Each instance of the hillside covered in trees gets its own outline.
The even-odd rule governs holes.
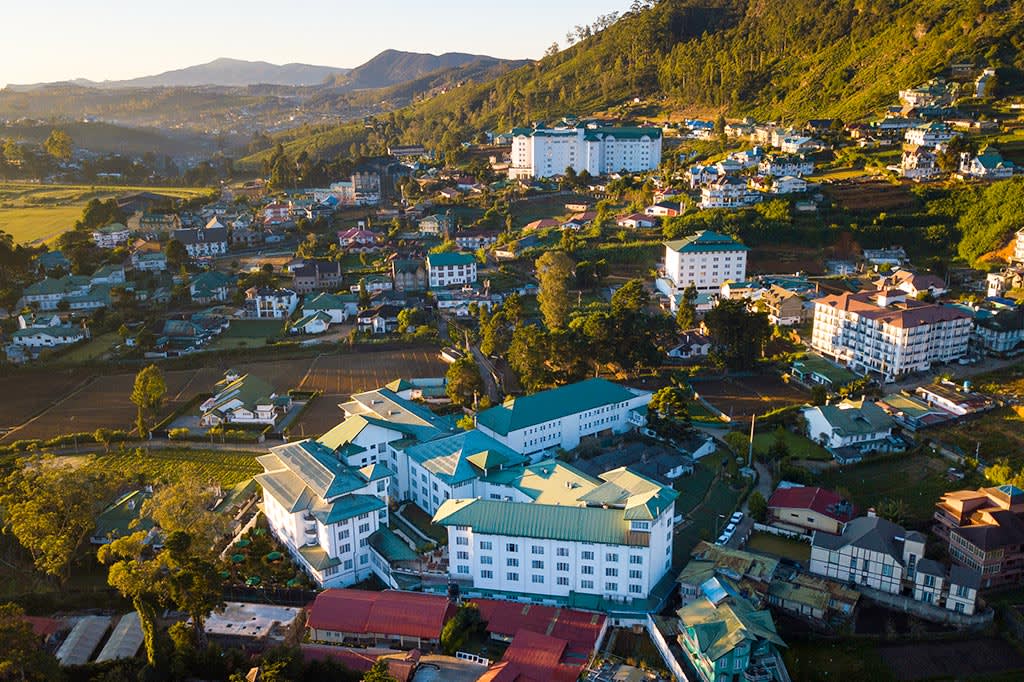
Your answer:
[[[1024,4],[1006,0],[663,0],[649,5],[638,1],[622,17],[603,16],[594,24],[569,31],[576,44],[488,82],[471,83],[389,114],[389,127],[399,139],[372,139],[373,131],[350,128],[322,128],[288,135],[288,151],[327,155],[346,151],[351,143],[421,142],[442,149],[489,129],[502,129],[572,113],[586,115],[639,97],[657,99],[662,110],[694,108],[792,121],[826,117],[859,118],[895,101],[896,91],[937,75],[953,63],[972,62],[1000,68],[1000,81],[1013,87],[1023,82]]]

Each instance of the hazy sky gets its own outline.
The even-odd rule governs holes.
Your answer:
[[[628,0],[520,0],[499,3],[486,0],[244,0],[172,0],[158,3],[153,0],[3,0],[0,4],[0,22],[5,28],[0,45],[0,85],[88,78],[94,80],[117,80],[153,74],[225,57],[282,63],[297,62],[354,68],[386,48],[437,54],[453,50],[509,58],[538,58],[554,40],[564,47],[566,31],[574,25],[592,22],[599,14],[627,9]]]

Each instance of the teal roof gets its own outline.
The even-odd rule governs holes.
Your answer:
[[[591,506],[623,507],[625,520],[653,520],[659,516],[674,503],[678,496],[677,492],[670,487],[664,486],[625,467],[620,468],[603,473],[599,477],[606,482],[579,497],[579,501]]]
[[[414,551],[395,533],[388,528],[382,527],[368,537],[368,542],[387,562],[407,562],[419,560],[419,555]]]
[[[292,505],[297,504],[307,488],[309,492],[325,500],[349,493],[366,486],[367,481],[344,462],[338,460],[330,449],[313,440],[306,440],[277,446],[271,449],[271,454],[257,458],[268,472],[257,477],[262,485],[266,481],[271,487],[284,493],[281,501],[290,500]]]
[[[275,392],[272,386],[262,379],[251,374],[246,374],[229,383],[219,382],[216,387],[218,391],[213,398],[213,403],[206,413],[225,409],[230,403],[237,401],[246,409],[253,411],[258,404],[270,401],[271,397]]]
[[[125,231],[128,229],[125,225],[118,223],[113,223],[96,229],[93,231],[105,234],[110,234]]]
[[[151,493],[141,490],[135,490],[120,497],[97,516],[92,537],[99,539],[112,540],[129,535],[139,530],[149,530],[154,526],[151,519],[142,517],[141,512],[143,502],[151,497]]]
[[[440,267],[466,265],[472,264],[476,258],[471,254],[467,254],[455,252],[445,252],[443,253],[435,253],[427,255],[427,261],[428,267]]]
[[[746,251],[750,249],[732,237],[708,230],[702,230],[689,237],[679,240],[666,242],[665,246],[680,253],[717,252],[724,251]]]
[[[304,316],[292,324],[292,328],[299,329],[303,328],[307,325],[316,320],[320,320],[330,324],[331,318],[328,313],[322,311],[318,311],[308,315]]]
[[[892,418],[873,402],[863,400],[859,402],[849,400],[845,400],[838,405],[828,405],[812,408],[820,411],[822,415],[835,431],[844,436],[877,434],[891,428],[893,424]]]
[[[681,626],[693,632],[701,655],[712,661],[716,661],[729,653],[745,641],[767,641],[778,646],[786,646],[777,633],[770,611],[756,609],[743,597],[726,596],[716,604],[706,597],[702,596],[677,611]]]
[[[320,293],[309,299],[304,301],[302,306],[304,310],[320,311],[329,310],[337,310],[345,308],[345,301],[338,295],[326,293]]]
[[[531,395],[507,400],[501,405],[490,408],[478,414],[476,423],[502,435],[507,435],[511,432],[599,407],[625,402],[636,397],[634,393],[621,385],[599,378],[594,378]]]
[[[313,515],[322,523],[326,525],[337,523],[366,513],[373,512],[386,508],[385,502],[376,496],[367,494],[348,494],[324,506],[315,505],[312,510]]]
[[[473,429],[433,440],[406,448],[405,453],[428,471],[449,485],[454,485],[477,478],[491,468],[514,466],[526,461],[523,456],[477,430]]]
[[[83,336],[84,332],[78,327],[67,325],[58,325],[60,326],[37,327],[32,327],[17,330],[11,334],[11,338],[19,338],[30,337],[40,333],[49,335],[55,338],[73,338]]]
[[[342,561],[336,557],[330,557],[325,550],[318,545],[313,545],[297,548],[300,554],[315,570],[320,571],[339,565]]]
[[[527,504],[509,501],[474,499],[450,500],[445,501],[434,516],[433,522],[443,526],[461,525],[471,527],[474,533],[575,542],[586,542],[619,545],[643,545],[642,539],[630,533],[630,524],[620,509],[550,505],[534,503]]]

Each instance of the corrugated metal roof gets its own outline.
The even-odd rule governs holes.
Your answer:
[[[531,395],[507,400],[502,405],[493,407],[478,414],[477,423],[499,434],[506,435],[513,431],[600,407],[626,402],[637,397],[636,393],[621,385],[599,378],[594,378]]]

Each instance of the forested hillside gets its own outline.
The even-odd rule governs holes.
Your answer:
[[[485,129],[502,129],[571,112],[581,114],[599,111],[637,96],[662,98],[664,108],[709,107],[726,111],[731,116],[746,114],[797,121],[820,117],[857,118],[895,101],[896,90],[920,82],[958,61],[999,66],[1002,83],[1020,84],[1024,35],[1024,3],[1007,0],[684,0],[662,0],[648,7],[638,3],[616,22],[582,31],[583,39],[571,47],[486,83],[470,84],[395,113],[395,128],[406,142],[418,141],[444,148],[445,140],[465,140]],[[355,131],[318,131],[307,139],[292,137],[291,149],[327,154],[339,151]]]

